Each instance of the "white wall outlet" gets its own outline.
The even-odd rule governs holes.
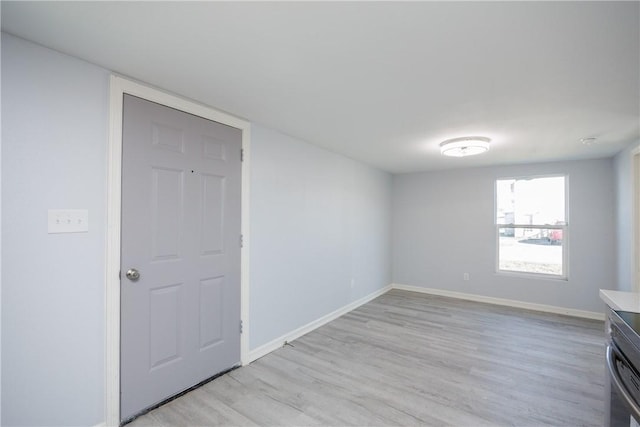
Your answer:
[[[48,209],[48,234],[61,233],[79,233],[88,232],[88,210],[84,209]]]
[[[463,279],[464,281],[468,281],[469,279],[469,273],[464,273],[463,275]]]
[[[355,287],[355,280],[356,279],[352,278],[350,284],[351,289],[354,289]]]

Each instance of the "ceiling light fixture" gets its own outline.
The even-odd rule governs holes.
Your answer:
[[[481,154],[489,150],[489,144],[491,140],[489,138],[474,136],[472,137],[465,137],[450,139],[445,141],[440,144],[441,154],[446,156],[461,157]]]
[[[584,137],[586,138],[581,138],[580,141],[585,145],[592,145],[597,143],[597,138],[595,137]]]

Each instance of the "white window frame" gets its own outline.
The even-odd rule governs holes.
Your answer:
[[[522,277],[568,281],[569,277],[569,241],[570,237],[569,224],[569,174],[530,175],[497,177],[494,181],[494,213],[495,235],[495,270],[497,274],[504,275],[511,275]],[[507,180],[532,180],[544,178],[553,178],[556,177],[564,177],[564,199],[565,219],[564,224],[559,225],[541,224],[498,224],[498,192],[497,187],[498,181]],[[562,271],[561,275],[543,273],[525,272],[514,270],[506,270],[500,269],[500,228],[554,229],[561,230],[563,234],[562,249]]]

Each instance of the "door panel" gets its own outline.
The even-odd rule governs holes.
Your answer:
[[[152,233],[152,257],[157,261],[180,258],[180,238],[184,233],[182,211],[184,207],[183,194],[183,171],[152,167],[151,172],[152,183],[151,188],[152,199],[150,208]]]
[[[240,363],[240,173],[241,131],[227,126],[125,94],[123,124],[122,195],[121,365],[121,419],[126,420],[140,412],[216,374]],[[132,267],[140,271],[140,278],[136,281],[129,280],[124,273]]]
[[[200,285],[200,349],[204,350],[212,346],[219,344],[223,342],[223,329],[224,325],[223,310],[221,304],[224,299],[224,276],[212,278],[201,280]]]
[[[175,285],[153,289],[149,293],[149,339],[150,369],[154,370],[166,364],[180,359],[180,329],[179,325],[180,313],[180,298],[183,284],[177,284]]]
[[[225,188],[226,186],[225,178],[222,176],[208,175],[202,174],[201,197],[203,201],[202,210],[200,218],[202,224],[201,243],[201,255],[214,255],[223,253],[224,233]]]

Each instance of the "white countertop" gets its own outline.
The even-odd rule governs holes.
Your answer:
[[[599,293],[600,297],[608,306],[614,310],[625,311],[629,312],[640,313],[640,293],[634,292],[619,291],[600,289]]]

